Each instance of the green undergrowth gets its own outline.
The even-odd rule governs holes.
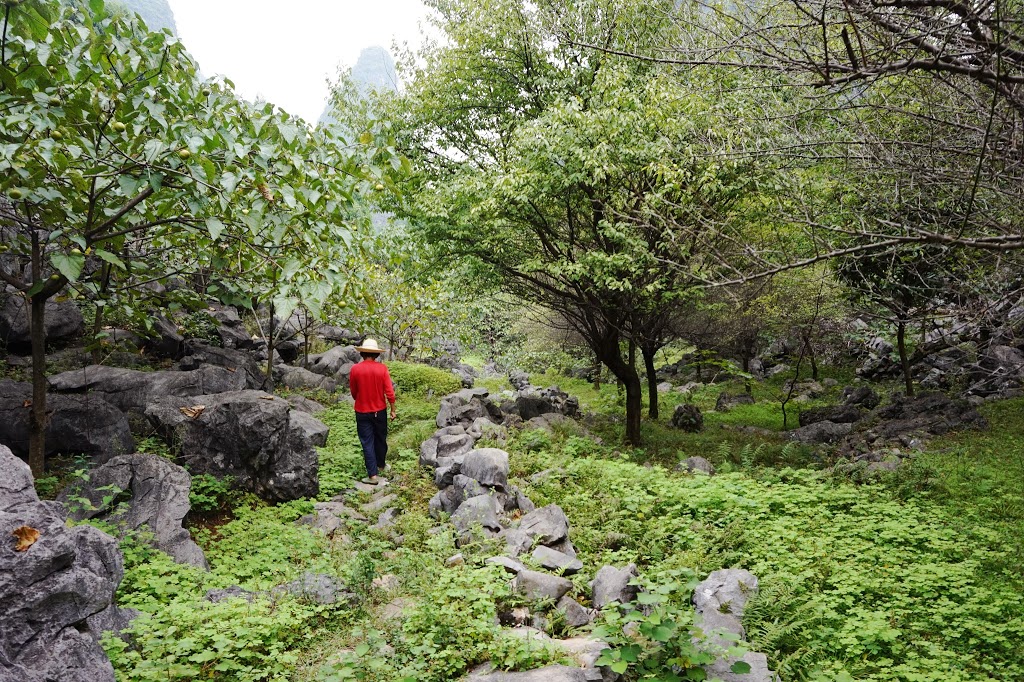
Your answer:
[[[523,451],[513,442],[514,471],[536,504],[558,503],[572,520],[572,538],[588,571],[605,564],[637,563],[645,573],[677,569],[695,570],[700,576],[722,567],[746,567],[761,578],[762,593],[745,618],[752,647],[766,653],[786,680],[1006,681],[1024,679],[1024,665],[1017,646],[1024,635],[1024,600],[1015,539],[997,528],[974,522],[954,508],[923,497],[902,500],[887,484],[855,485],[815,471],[786,469],[725,473],[712,477],[671,473],[659,467],[645,467],[577,437],[571,437],[547,450]],[[545,470],[552,470],[528,484],[526,477]]]
[[[744,617],[751,648],[764,652],[785,681],[1013,682],[1024,678],[1024,611],[1021,540],[1024,444],[1015,432],[1024,411],[1024,399],[985,406],[992,430],[938,439],[907,468],[869,484],[858,484],[823,471],[810,451],[779,439],[778,386],[752,386],[757,403],[720,414],[711,411],[720,390],[743,390],[742,384],[708,387],[691,396],[707,415],[703,434],[683,434],[668,427],[668,417],[683,395],[667,394],[661,420],[645,422],[643,448],[624,447],[616,418],[623,412],[612,385],[597,391],[586,382],[541,374],[533,383],[558,386],[580,397],[588,417],[582,424],[515,432],[508,444],[512,479],[538,506],[555,502],[564,508],[585,570],[573,577],[574,595],[586,605],[587,583],[602,565],[636,562],[654,594],[681,585],[674,619],[685,626],[689,584],[721,567],[744,567],[760,577],[761,592]],[[438,381],[399,383],[398,419],[391,424],[391,490],[403,512],[391,530],[380,531],[352,522],[330,540],[293,521],[312,510],[312,500],[269,506],[250,498],[236,499],[228,521],[192,530],[211,564],[210,572],[178,565],[138,540],[125,541],[126,573],[117,600],[144,613],[131,629],[131,646],[109,637],[104,641],[121,681],[210,679],[244,682],[436,681],[460,679],[471,666],[488,660],[503,669],[526,670],[561,660],[557,651],[513,637],[495,623],[496,614],[524,604],[501,571],[482,563],[501,548],[486,541],[456,548],[454,533],[427,516],[427,501],[436,491],[431,474],[417,465],[418,446],[432,432],[439,399],[452,388],[446,376],[424,373]],[[350,490],[364,472],[351,404],[335,403],[318,417],[332,427],[328,443],[320,451],[321,500]],[[335,576],[356,598],[324,607],[271,590],[309,571]],[[692,454],[709,458],[720,472],[712,477],[673,472],[676,463]],[[259,594],[252,602],[236,599],[215,604],[202,599],[207,590],[235,585]],[[202,493],[214,501],[228,499],[215,482],[204,480]],[[553,635],[572,635],[555,618],[547,626]],[[446,565],[457,551],[465,555],[465,565]],[[486,383],[494,393],[506,388],[498,380]],[[837,389],[812,405],[835,401]],[[353,506],[369,499],[363,493],[349,500]],[[768,433],[740,428],[754,422]]]

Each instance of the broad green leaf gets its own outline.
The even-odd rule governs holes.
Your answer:
[[[50,258],[51,262],[58,271],[71,282],[76,282],[80,276],[84,267],[85,262],[85,258],[83,254],[74,254],[58,252],[52,254]]]
[[[219,218],[211,216],[206,219],[206,227],[211,237],[214,241],[218,240],[225,230],[226,228],[223,222]]]
[[[123,261],[116,255],[108,251],[101,249],[96,249],[95,252],[96,256],[116,267],[121,270],[126,270],[126,267]]]

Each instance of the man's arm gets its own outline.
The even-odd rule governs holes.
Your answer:
[[[391,418],[393,421],[396,417],[396,398],[390,374],[385,365],[384,368],[384,390],[386,398],[390,404],[391,410]]]

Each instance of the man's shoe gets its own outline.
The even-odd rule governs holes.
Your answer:
[[[376,485],[379,483],[379,479],[376,475],[372,477],[368,477],[361,479],[361,482],[367,484],[372,485]]]

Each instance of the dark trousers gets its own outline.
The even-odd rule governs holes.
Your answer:
[[[386,439],[388,427],[387,410],[368,413],[356,412],[356,422],[357,432],[363,451],[366,470],[369,477],[377,476],[379,469],[384,467],[388,447]]]

